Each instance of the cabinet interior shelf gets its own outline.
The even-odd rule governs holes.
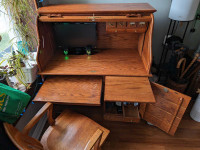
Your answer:
[[[46,67],[43,71],[39,72],[40,75],[104,75],[110,75],[131,76],[149,76],[149,75],[145,69],[144,65],[140,56],[139,55],[138,51],[135,49],[107,49],[105,50],[101,50],[97,53],[93,55],[87,56],[89,55],[69,55],[65,56],[62,52],[56,53],[53,58],[50,59],[47,66]]]

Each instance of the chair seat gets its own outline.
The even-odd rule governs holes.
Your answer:
[[[42,137],[41,142],[45,150],[84,150],[90,138],[97,130],[98,129],[102,130],[103,132],[102,138],[100,142],[100,145],[102,145],[109,133],[109,130],[108,130],[95,122],[87,117],[80,114],[78,114],[70,110],[66,110],[58,116],[55,121],[55,125],[53,126],[49,126],[49,128],[47,129]]]

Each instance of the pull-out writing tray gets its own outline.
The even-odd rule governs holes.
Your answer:
[[[65,104],[84,105],[96,105],[96,106],[100,105],[101,92],[102,86],[102,79],[101,77],[87,76],[49,76],[45,81],[35,98],[34,101],[37,102],[44,102],[61,103]]]
[[[106,76],[105,83],[105,95],[104,99],[105,101],[114,102],[118,101],[119,102],[131,102],[150,103],[154,103],[156,102],[155,99],[148,77],[122,77]]]

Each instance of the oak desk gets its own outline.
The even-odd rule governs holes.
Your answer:
[[[174,134],[191,98],[162,86],[155,83],[151,83],[148,78],[151,76],[150,70],[152,62],[152,36],[154,20],[153,14],[156,10],[147,3],[130,3],[128,4],[68,4],[47,6],[38,8],[37,28],[39,41],[38,45],[37,60],[39,68],[39,74],[46,78],[43,85],[34,100],[36,102],[49,102],[73,105],[104,105],[105,110],[104,118],[115,121],[136,122],[140,122],[140,117],[144,119],[172,135]],[[60,49],[56,41],[54,27],[56,23],[84,24],[95,23],[96,27],[96,38],[95,49],[99,52],[93,55],[69,55],[66,57]],[[122,114],[117,113],[114,107],[109,107],[115,105],[115,102],[122,102]],[[139,103],[139,106],[134,106],[135,101]],[[101,101],[101,95],[103,100]]]

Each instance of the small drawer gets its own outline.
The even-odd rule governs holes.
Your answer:
[[[115,29],[117,27],[117,23],[115,22],[107,22],[106,24],[106,28],[109,29]]]
[[[140,28],[146,28],[147,24],[146,26],[147,23],[145,22],[138,22],[137,27]]]
[[[118,22],[117,25],[117,29],[125,29],[127,27],[127,23],[125,22]]]
[[[117,23],[115,22],[107,22],[106,25],[106,32],[108,32],[113,33],[118,32],[117,27]]]
[[[137,26],[137,22],[127,22],[127,28],[136,28]]]

